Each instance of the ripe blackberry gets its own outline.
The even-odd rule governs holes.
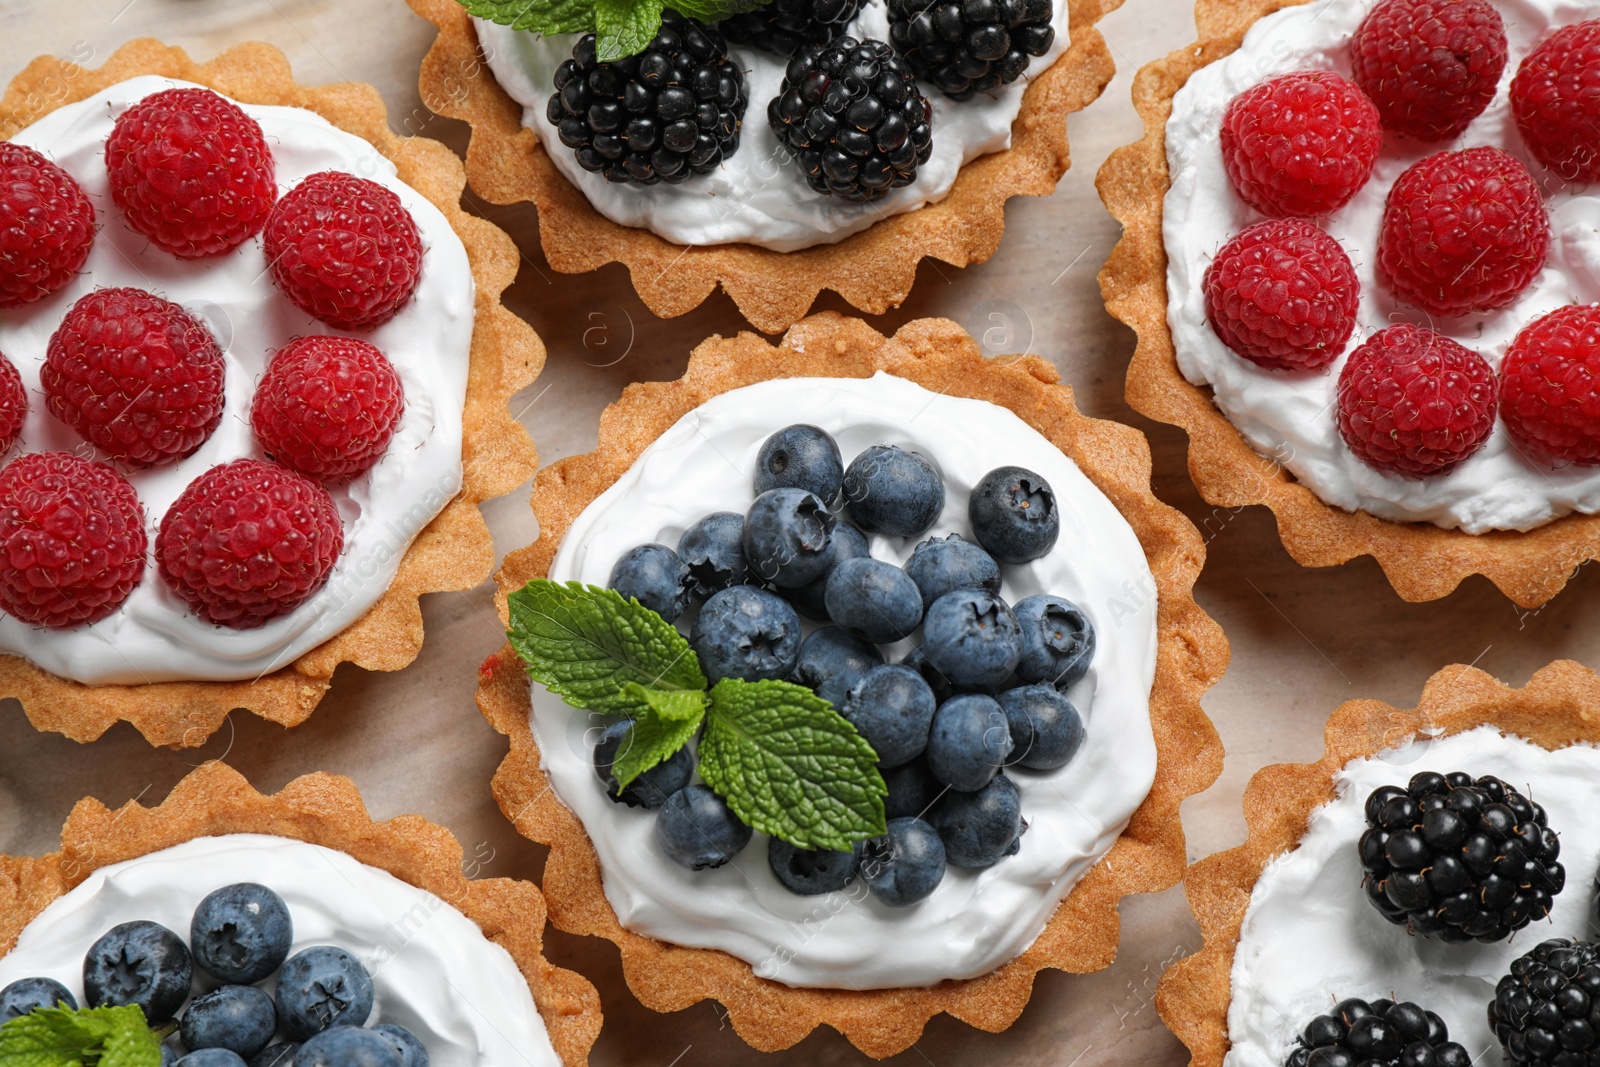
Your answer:
[[[932,155],[932,111],[909,66],[881,41],[843,36],[825,46],[809,45],[790,59],[780,90],[768,106],[768,120],[783,145],[797,158],[812,189],[854,202],[871,202],[915,180],[917,168]]]
[[[1547,940],[1513,962],[1508,973],[1497,984],[1495,997],[1488,1007],[1488,1022],[1513,1064],[1555,1064],[1578,1067],[1600,1064],[1600,944],[1558,938]]]
[[[1438,1015],[1413,1003],[1382,999],[1369,1002],[1349,998],[1336,1004],[1330,1014],[1318,1016],[1305,1026],[1286,1062],[1286,1067],[1380,1067],[1470,1067],[1472,1057],[1461,1044],[1449,1040],[1446,1024]]]
[[[584,35],[574,47],[572,57],[557,68],[546,118],[557,127],[562,143],[574,151],[580,166],[611,181],[651,185],[664,181],[672,185],[713,169],[736,151],[748,98],[742,70],[730,60],[721,32],[666,8],[660,30],[643,52],[612,62],[597,62],[595,34]]]
[[[1495,942],[1549,914],[1554,896],[1562,890],[1566,873],[1558,861],[1560,839],[1548,828],[1545,810],[1496,777],[1423,772],[1414,776],[1407,787],[1382,786],[1369,796],[1365,809],[1369,829],[1361,836],[1359,847],[1368,899],[1391,923],[1406,925],[1409,933],[1436,936],[1447,942]]]
[[[842,34],[860,10],[861,0],[774,0],[755,10],[733,15],[718,24],[718,28],[729,42],[747,44],[778,56],[789,57],[806,45],[826,45]]]
[[[1055,34],[1051,22],[1053,7],[1051,0],[889,0],[889,40],[918,76],[934,84],[946,96],[959,101],[981,92],[990,93],[1022,76],[1031,57],[1043,55],[1052,46]]]

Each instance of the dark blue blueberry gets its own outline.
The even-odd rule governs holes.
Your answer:
[[[397,1025],[385,1023],[372,1026],[373,1031],[387,1037],[395,1044],[402,1054],[404,1067],[429,1067],[430,1058],[425,1046],[411,1031]]]
[[[933,464],[919,453],[888,445],[877,445],[864,450],[849,465],[844,478],[844,495],[855,523],[864,531],[907,537],[919,536],[930,528],[944,509],[945,495],[942,477]]]
[[[767,491],[756,497],[745,517],[743,547],[747,566],[759,581],[784,588],[803,586],[825,576],[831,563],[830,541],[836,521],[818,497],[804,490],[781,488]]]
[[[717,512],[709,515],[689,527],[680,538],[677,553],[689,573],[692,596],[702,601],[730,586],[743,583],[748,576],[743,547],[744,516],[732,512]]]
[[[836,626],[823,626],[813,631],[802,642],[792,681],[810,688],[836,708],[843,703],[851,687],[869,671],[883,662],[881,655],[875,646],[849,634]]]
[[[334,946],[313,946],[296,953],[284,965],[277,982],[277,1006],[280,1025],[289,1037],[300,1042],[333,1026],[360,1027],[372,1012],[374,996],[373,982],[365,967],[349,952]]]
[[[190,944],[196,967],[225,983],[246,985],[261,981],[277,970],[288,956],[293,941],[293,925],[288,906],[278,894],[266,886],[254,883],[238,883],[215,890],[203,899],[193,915],[190,928]]]
[[[352,1025],[341,1025],[330,1028],[307,1040],[300,1048],[294,1060],[294,1067],[405,1067],[404,1055],[392,1040],[374,1030]]]
[[[160,1046],[159,1052],[160,1058],[159,1067],[174,1067],[180,1057],[171,1044],[164,1042]],[[281,1067],[292,1067],[292,1062],[287,1062]],[[271,1063],[266,1067],[275,1067]],[[250,1067],[255,1067],[253,1061]]]
[[[593,752],[593,766],[609,797],[630,807],[659,808],[671,794],[686,786],[693,775],[695,764],[693,753],[686,745],[667,759],[639,775],[619,795],[617,778],[612,774],[612,768],[632,726],[632,720],[620,720],[607,726],[596,743]]]
[[[713,682],[729,676],[749,681],[787,678],[797,662],[803,633],[798,616],[788,603],[773,593],[750,586],[734,586],[714,595],[701,609],[691,629],[690,642],[706,675]]]
[[[248,1061],[248,1067],[293,1067],[295,1055],[300,1047],[298,1043],[289,1042],[270,1045]]]
[[[839,521],[835,526],[830,539],[830,553],[829,572],[843,560],[870,557],[870,548],[866,535],[850,523]],[[785,595],[800,614],[818,621],[829,620],[825,599],[827,573],[809,584],[784,591]]]
[[[656,838],[663,851],[672,861],[695,871],[722,866],[747,845],[752,837],[752,830],[735,816],[724,801],[705,785],[693,784],[672,795],[658,813],[656,825]]]
[[[184,1046],[189,1049],[225,1048],[243,1057],[253,1056],[267,1046],[277,1028],[276,1013],[272,997],[253,985],[224,985],[195,999],[183,1013],[180,1032]]]
[[[926,751],[928,765],[935,778],[955,790],[974,792],[986,786],[1004,765],[1013,745],[1005,712],[994,698],[979,694],[957,695],[940,705],[933,718]]]
[[[918,544],[904,567],[921,592],[925,609],[946,593],[963,588],[975,588],[998,594],[1001,587],[1001,577],[998,564],[983,548],[952,533],[947,537],[933,537]]]
[[[61,1002],[74,1009],[78,1007],[76,999],[67,987],[52,979],[44,977],[26,977],[15,981],[0,989],[0,1024],[43,1007],[57,1007]]]
[[[247,1067],[246,1061],[233,1051],[221,1048],[208,1048],[191,1052],[175,1060],[174,1067]]]
[[[178,935],[156,923],[142,920],[124,923],[114,927],[91,946],[83,962],[83,982],[86,1002],[90,1007],[140,1005],[150,1023],[160,1023],[172,1018],[189,995],[194,965],[189,949]]]
[[[887,644],[903,639],[915,631],[922,619],[923,605],[915,583],[896,565],[870,558],[846,559],[832,568],[827,579],[825,598],[828,615],[836,624],[864,639],[877,644]]]
[[[816,426],[797,423],[775,433],[764,442],[758,455],[754,486],[758,494],[774,488],[797,488],[814,494],[826,504],[836,502],[842,488],[843,466],[840,450],[831,435]]]
[[[1018,687],[1002,693],[998,700],[1006,715],[1014,746],[1008,762],[1032,769],[1055,770],[1067,764],[1082,744],[1084,732],[1081,716],[1069,700],[1051,685],[1042,683]]]
[[[917,758],[899,767],[885,769],[882,773],[888,791],[885,800],[885,814],[888,819],[907,817],[925,818],[931,806],[947,788],[932,775],[924,758]]]
[[[973,487],[969,500],[969,517],[975,538],[998,562],[1016,564],[1028,562],[1046,555],[1055,545],[1060,533],[1060,516],[1053,490],[1042,476],[1020,467],[1004,466],[989,472]]]
[[[618,559],[611,572],[608,584],[625,598],[635,599],[670,622],[676,620],[687,606],[692,582],[689,571],[676,552],[664,545],[652,543],[631,548]]]
[[[924,649],[919,645],[904,656],[901,663],[919,674],[930,687],[935,696],[937,703],[941,703],[963,690],[958,690],[950,680],[928,662]]]
[[[923,649],[928,663],[955,686],[988,689],[998,688],[1012,673],[1021,657],[1021,629],[1010,608],[999,597],[982,590],[962,589],[944,595],[929,608],[924,620]]]
[[[799,848],[778,838],[769,838],[768,859],[772,871],[784,887],[799,895],[808,896],[820,895],[841,890],[852,881],[856,873],[857,855],[855,851],[810,850]]]
[[[909,906],[927,898],[937,888],[945,873],[947,864],[944,847],[938,833],[930,824],[919,818],[897,818],[888,821],[886,834],[865,843],[859,863],[859,873],[874,897],[885,904],[897,907]]]
[[[1017,851],[1023,829],[1020,796],[1014,783],[1004,775],[999,775],[977,792],[948,791],[934,806],[930,819],[943,841],[948,862],[953,866],[968,868],[986,867]]]
[[[903,665],[883,665],[872,669],[852,688],[839,710],[872,746],[882,767],[900,766],[922,754],[927,744],[936,703],[932,690],[917,672]]]
[[[1024,681],[1049,683],[1064,689],[1082,678],[1092,663],[1096,647],[1095,630],[1087,615],[1071,602],[1057,596],[1038,594],[1024,599],[1015,606],[1014,613],[1020,628],[1022,644],[1017,673]]]

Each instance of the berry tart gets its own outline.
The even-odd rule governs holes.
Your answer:
[[[550,1067],[584,1065],[601,1024],[598,994],[583,977],[549,964],[542,954],[545,905],[535,885],[507,878],[478,878],[486,857],[466,857],[450,832],[415,815],[375,823],[348,778],[310,774],[265,797],[227,765],[211,761],[182,780],[162,805],[109,810],[92,798],[79,802],[62,829],[60,851],[41,857],[0,857],[0,1054],[45,1067],[95,1061],[107,1067],[290,1067],[362,1064],[379,1067],[484,1067],[514,1062]],[[78,1060],[57,1049],[90,1049],[99,1059]]]
[[[1139,333],[1126,391],[1134,408],[1189,432],[1191,473],[1204,499],[1219,507],[1270,506],[1287,550],[1304,565],[1327,566],[1370,553],[1405,600],[1441,598],[1469,574],[1483,574],[1519,605],[1538,606],[1559,591],[1577,564],[1600,555],[1600,397],[1591,367],[1600,367],[1600,280],[1594,224],[1600,142],[1590,117],[1600,92],[1600,4],[1487,0],[1314,0],[1200,0],[1198,43],[1145,67],[1134,85],[1146,137],[1112,155],[1099,176],[1101,196],[1126,229],[1100,280],[1110,310]]]
[[[999,246],[1009,197],[1049,195],[1069,165],[1065,117],[1095,100],[1114,72],[1109,50],[1093,24],[1121,0],[770,0],[699,0],[666,8],[643,2],[632,12],[539,0],[409,0],[441,32],[422,67],[421,94],[429,108],[472,125],[466,168],[474,191],[495,203],[535,203],[545,255],[558,272],[581,273],[620,261],[647,307],[665,318],[691,311],[720,284],[749,321],[765,332],[780,332],[803,316],[823,289],[833,289],[861,310],[878,314],[906,299],[924,256],[961,266],[986,260]]]
[[[1035,356],[991,361],[950,321],[917,320],[887,339],[859,321],[827,313],[801,321],[776,346],[751,333],[704,343],[678,382],[634,385],[602,417],[599,449],[544,469],[532,495],[541,539],[509,557],[499,577],[510,643],[482,666],[479,707],[512,746],[493,783],[501,807],[524,834],[551,847],[544,883],[556,925],[617,943],[629,985],[645,1005],[666,1013],[714,997],[745,1041],[762,1050],[786,1048],[826,1024],[875,1057],[905,1050],[939,1011],[996,1032],[1018,1017],[1038,970],[1097,971],[1115,956],[1120,898],[1170,885],[1184,854],[1177,805],[1215,778],[1222,750],[1198,702],[1227,661],[1223,635],[1190,595],[1204,553],[1193,526],[1150,494],[1147,444],[1133,429],[1081,416],[1050,364]]]
[[[476,505],[525,479],[535,464],[532,444],[505,404],[543,365],[539,339],[498,302],[518,263],[504,233],[461,212],[462,166],[436,142],[392,136],[376,91],[364,86],[299,87],[275,49],[245,44],[204,65],[154,41],[128,44],[96,71],[41,57],[13,80],[0,104],[0,223],[8,249],[0,319],[0,695],[19,697],[36,725],[90,741],[119,719],[132,722],[153,744],[199,745],[235,707],[290,726],[305,719],[326,691],[339,662],[392,671],[414,660],[422,640],[421,593],[472,588],[492,570],[492,542]],[[68,91],[41,96],[42,83]]]

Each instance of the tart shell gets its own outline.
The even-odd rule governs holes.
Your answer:
[[[137,75],[155,75],[200,83],[245,103],[301,107],[367,141],[396,166],[400,178],[439,208],[466,248],[477,292],[463,428],[463,489],[411,543],[387,592],[353,625],[283,668],[253,680],[164,682],[136,685],[85,685],[45,672],[18,656],[0,655],[0,696],[17,697],[35,727],[91,742],[120,720],[130,722],[154,745],[193,747],[205,742],[235,707],[288,727],[304,722],[329,688],[336,666],[347,661],[367,670],[395,671],[415,660],[424,638],[419,599],[423,593],[470,590],[493,571],[493,543],[477,505],[520,486],[536,469],[536,455],[527,431],[510,415],[506,402],[540,373],[546,354],[536,333],[501,304],[500,295],[516,276],[520,255],[504,231],[460,209],[465,177],[461,161],[440,142],[392,134],[381,97],[371,85],[352,83],[307,87],[295,83],[286,56],[268,44],[241,44],[202,65],[181,50],[147,38],[126,44],[94,71],[49,56],[37,58],[12,80],[0,100],[0,138],[9,138],[52,111]]]
[[[1113,152],[1097,176],[1099,195],[1125,232],[1099,276],[1109,312],[1135,330],[1138,344],[1127,374],[1126,396],[1130,405],[1145,416],[1183,428],[1189,436],[1188,470],[1203,499],[1217,507],[1267,506],[1274,513],[1283,545],[1299,564],[1316,567],[1337,565],[1364,554],[1373,556],[1398,594],[1408,602],[1444,598],[1471,574],[1483,574],[1520,607],[1537,607],[1555,596],[1582,562],[1600,557],[1600,516],[1569,515],[1527,532],[1498,531],[1475,535],[1427,524],[1386,521],[1363,511],[1351,513],[1326,503],[1274,461],[1259,454],[1213,402],[1210,388],[1189,384],[1178,367],[1167,317],[1167,262],[1162,233],[1164,201],[1170,182],[1164,137],[1174,97],[1195,72],[1235,51],[1255,21],[1300,0],[1197,0],[1197,42],[1144,66],[1135,78],[1132,98],[1145,126],[1143,139]]]
[[[674,244],[644,229],[621,226],[607,219],[555,167],[534,132],[522,126],[522,108],[498,85],[482,56],[470,16],[456,0],[407,0],[413,10],[440,30],[421,67],[420,92],[426,107],[472,126],[465,166],[474,191],[496,204],[531,202],[537,206],[542,249],[558,273],[585,273],[617,261],[628,268],[636,292],[654,314],[669,319],[696,308],[721,284],[748,321],[766,333],[782,332],[803,317],[824,288],[834,290],[859,310],[878,315],[906,300],[922,257],[933,257],[958,267],[987,260],[998,248],[1004,228],[1004,206],[1009,197],[1050,195],[1070,163],[1065,119],[1096,100],[1115,72],[1108,46],[1093,25],[1123,0],[1071,0],[1069,10],[1070,49],[1029,84],[1012,130],[1011,147],[968,163],[943,201],[891,217],[838,242],[786,253],[740,243],[694,247]],[[757,102],[745,121],[764,121],[764,104]]]
[[[936,392],[979,399],[1010,409],[1071,457],[1126,517],[1143,546],[1158,588],[1158,659],[1150,706],[1158,757],[1155,783],[1120,839],[1067,896],[1035,942],[1015,959],[984,976],[927,987],[862,991],[794,988],[756,976],[749,964],[723,952],[664,943],[623,929],[604,895],[598,857],[581,823],[550,789],[530,727],[530,684],[509,644],[482,665],[477,703],[491,725],[510,739],[510,751],[492,782],[500,807],[526,837],[551,846],[543,883],[554,923],[563,930],[606,938],[618,945],[627,982],[640,1001],[657,1012],[677,1011],[709,997],[721,1001],[741,1038],[763,1052],[788,1048],[820,1025],[832,1026],[868,1055],[884,1058],[912,1045],[930,1017],[943,1011],[988,1032],[1005,1030],[1027,1006],[1036,972],[1047,967],[1082,974],[1110,965],[1119,940],[1118,904],[1126,894],[1159,891],[1176,883],[1186,859],[1178,809],[1183,799],[1208,787],[1221,771],[1222,745],[1199,700],[1227,665],[1228,646],[1218,625],[1193,601],[1192,588],[1204,559],[1203,541],[1187,519],[1152,495],[1149,446],[1138,430],[1081,415],[1053,366],[1035,355],[986,359],[969,336],[948,319],[917,319],[888,339],[861,321],[826,312],[797,323],[777,346],[752,333],[707,340],[694,351],[683,379],[630,385],[602,417],[597,451],[561,460],[539,472],[531,502],[541,530],[538,542],[508,556],[496,582],[502,619],[507,593],[548,572],[560,542],[577,515],[626,471],[645,448],[689,411],[714,396],[759,381],[796,376],[867,377],[881,369]]]

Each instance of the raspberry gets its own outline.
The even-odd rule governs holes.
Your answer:
[[[177,88],[154,93],[122,113],[107,141],[105,153],[112,199],[133,229],[164,250],[179,257],[194,258],[224,254],[257,234],[265,222],[277,194],[272,155],[259,125],[233,102],[206,88]]]
[[[1351,42],[1353,78],[1378,108],[1385,129],[1420,141],[1435,142],[1456,139],[1492,101],[1507,61],[1508,44],[1501,15],[1485,0],[1384,0],[1365,17]]]
[[[1494,372],[1481,355],[1434,331],[1410,325],[1396,325],[1376,333],[1350,355],[1340,374],[1337,390],[1339,431],[1349,449],[1375,469],[1417,476],[1443,473],[1481,448],[1493,429],[1497,394]]]
[[[274,357],[254,397],[251,420],[255,435],[268,456],[296,471],[318,479],[354,476],[368,470],[384,452],[405,408],[401,381],[383,352],[367,342],[351,338],[318,336],[295,339]]]
[[[1550,457],[1580,465],[1600,465],[1600,306],[1566,306],[1532,322],[1515,337],[1501,366],[1501,414],[1507,429],[1517,440]]]
[[[31,148],[9,142],[0,142],[0,308],[13,308],[43,298],[66,286],[82,267],[90,251],[95,233],[95,211],[83,190],[68,173]]]
[[[0,455],[8,452],[20,437],[29,408],[29,403],[26,389],[14,364],[4,356],[0,354]]]
[[[1227,172],[1237,192],[1249,204],[1269,216],[1311,216],[1331,213],[1348,203],[1368,181],[1382,143],[1381,119],[1375,106],[1356,85],[1331,72],[1304,71],[1277,77],[1243,92],[1230,103],[1223,117],[1220,140]]]
[[[1535,182],[1521,161],[1496,147],[1475,147],[1464,151],[1442,152],[1419,161],[1403,173],[1391,190],[1385,208],[1379,241],[1378,268],[1399,298],[1435,315],[1451,317],[1501,308],[1513,302],[1542,271],[1550,246],[1550,229],[1546,210]]]
[[[101,289],[79,298],[50,339],[40,378],[49,411],[111,457],[128,464],[153,465],[184,457],[198,448],[216,428],[222,416],[224,363],[221,350],[207,328],[181,306],[139,289]]]
[[[115,611],[141,580],[147,545],[143,510],[133,486],[111,467],[62,452],[25,454],[0,470],[0,609],[27,623],[57,628],[95,622]]]
[[[320,485],[277,464],[262,460],[242,459],[210,469],[185,488],[163,519],[156,539],[156,560],[164,582],[204,619],[236,629],[253,629],[296,608],[324,584],[343,547],[342,523],[331,496]]]
[[[1233,351],[1266,369],[1311,370],[1321,368],[1342,353],[1354,329],[1360,286],[1348,256],[1337,241],[1311,222],[1296,218],[1258,223],[1231,239],[1211,262],[1203,282],[1208,317],[1217,336]]]
[[[376,182],[331,170],[309,176],[280,200],[268,221],[263,242],[275,283],[301,310],[338,329],[372,329],[391,319],[410,299],[420,277],[422,245],[416,223],[396,194]]]
[[[1600,83],[1600,20],[1592,20],[1562,27],[1523,60],[1509,91],[1513,112],[1528,149],[1546,167],[1567,181],[1582,182],[1600,181]]]

